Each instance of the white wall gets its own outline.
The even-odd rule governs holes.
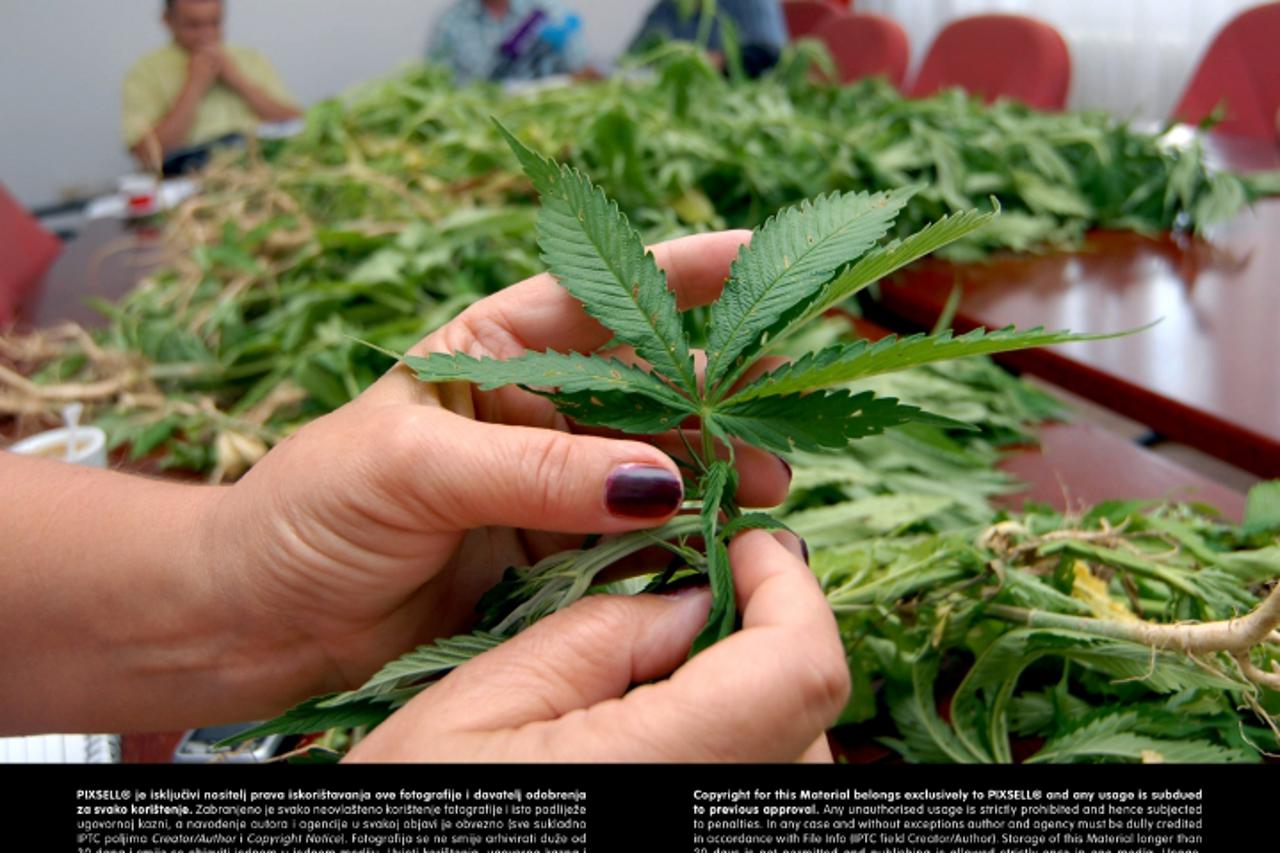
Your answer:
[[[119,85],[129,65],[141,55],[164,44],[168,37],[159,19],[162,0],[0,0],[0,179],[23,204],[37,206],[111,187],[116,176],[133,168],[119,136]],[[272,59],[293,94],[309,104],[420,57],[433,19],[450,3],[438,0],[228,0],[227,40],[259,49]],[[645,2],[568,0],[564,5],[581,11],[590,55],[594,61],[611,61],[631,38],[649,4]]]
[[[0,180],[22,201],[32,207],[112,186],[115,176],[132,168],[120,141],[118,126],[119,85],[128,66],[138,57],[165,42],[166,34],[158,19],[162,0],[0,0]],[[1210,38],[1227,17],[1256,0],[857,0],[856,8],[890,14],[908,27],[916,63],[938,29],[951,18],[983,11],[1021,11],[1044,18],[1059,27],[1071,45],[1074,67],[1070,106],[1107,108],[1121,115],[1151,119],[1165,117]],[[228,38],[266,52],[296,96],[308,104],[420,57],[432,22],[449,0],[229,0]],[[616,57],[638,26],[652,0],[560,0],[581,13],[591,59],[605,64]]]

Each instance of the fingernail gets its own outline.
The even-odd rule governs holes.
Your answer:
[[[668,598],[678,599],[696,596],[709,589],[708,585],[704,579],[698,578],[691,582],[680,581],[660,591],[658,595]]]
[[[793,471],[792,467],[785,458],[779,456],[778,459],[785,469],[787,474],[788,484],[793,478]]]
[[[606,504],[609,511],[615,515],[637,518],[657,518],[669,515],[678,508],[683,498],[683,487],[680,479],[664,468],[637,464],[622,465],[611,473],[606,484]]]
[[[809,552],[807,544],[805,540],[787,531],[780,531],[773,534],[775,539],[794,555],[803,559],[806,565],[809,565]]]

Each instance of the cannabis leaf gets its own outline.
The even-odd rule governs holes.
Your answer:
[[[496,634],[484,632],[439,639],[429,644],[423,645],[386,665],[357,690],[349,691],[318,702],[315,706],[321,710],[364,700],[386,700],[390,694],[423,681],[441,676],[476,656],[499,645],[504,638]]]
[[[979,759],[956,735],[952,728],[938,715],[934,687],[940,664],[937,654],[922,653],[912,662],[910,686],[894,683],[890,686],[890,711],[904,736],[904,740],[887,742],[911,761],[937,763],[976,763]]]
[[[912,187],[887,193],[833,194],[806,201],[771,218],[740,251],[720,299],[711,307],[706,372],[707,387],[715,387],[730,368],[740,367],[760,349],[762,334],[788,309],[807,300],[830,279],[837,269],[864,253],[882,238],[916,189]]]
[[[625,432],[648,435],[664,432],[678,426],[688,415],[688,410],[672,408],[649,397],[617,392],[577,392],[545,394],[560,411],[580,424],[610,427]]]
[[[930,253],[979,230],[989,223],[999,211],[999,204],[993,200],[994,212],[982,213],[975,210],[968,210],[946,216],[903,240],[896,240],[867,252],[860,260],[824,286],[816,297],[808,304],[801,303],[781,317],[767,332],[765,349],[772,349],[797,330],[805,327],[826,312],[872,284]],[[739,370],[722,387],[730,387],[743,371]]]
[[[1026,628],[1010,631],[991,644],[975,663],[957,690],[952,701],[952,723],[958,737],[972,753],[984,762],[1011,763],[1012,755],[1009,739],[1009,704],[1018,680],[1027,667],[1043,656],[1053,655],[1077,662],[1117,678],[1138,680],[1154,691],[1171,692],[1192,687],[1231,688],[1227,679],[1204,670],[1184,657],[1137,643],[1100,637],[1096,635],[1074,630]]]
[[[727,492],[732,493],[731,486],[737,475],[729,464],[719,460],[712,464],[704,480],[704,493],[700,517],[703,537],[707,545],[707,571],[712,593],[712,603],[707,623],[693,642],[691,654],[696,654],[732,633],[736,618],[736,605],[733,581],[726,548],[718,533],[720,511]]]
[[[583,423],[607,425],[633,432],[650,433],[665,431],[695,412],[688,400],[652,374],[617,360],[574,353],[532,352],[512,359],[475,358],[465,354],[432,354],[424,358],[410,356],[403,359],[421,378],[436,381],[469,381],[486,390],[516,383],[551,398],[561,410]],[[555,394],[532,386],[560,389]]]
[[[335,694],[309,699],[291,708],[280,715],[249,730],[233,735],[214,745],[218,747],[231,746],[252,739],[274,734],[291,735],[308,734],[332,728],[346,728],[377,725],[391,715],[394,709],[390,704],[366,699],[331,708],[323,707],[321,703],[334,698]]]
[[[991,333],[979,328],[956,338],[948,330],[936,335],[919,334],[900,339],[891,335],[875,342],[861,340],[812,353],[762,376],[728,399],[732,403],[828,387],[879,374],[963,356],[998,353],[1075,341],[1104,339],[1112,335],[1076,334],[1065,332],[1050,332],[1037,328],[1021,332],[1011,326]]]
[[[786,454],[796,450],[814,450],[844,447],[851,439],[878,434],[887,428],[911,422],[924,423],[948,428],[973,429],[967,424],[930,414],[892,398],[877,397],[870,390],[856,394],[842,390],[813,394],[764,397],[742,401],[730,400],[714,414],[714,424],[729,434],[774,452]]]
[[[483,601],[481,627],[506,637],[588,593],[598,572],[637,548],[659,543],[676,554],[679,566],[708,575],[714,600],[707,624],[692,645],[695,653],[731,633],[737,618],[727,548],[730,537],[745,528],[778,526],[758,516],[744,516],[736,504],[737,481],[731,458],[721,459],[717,443],[735,439],[781,454],[842,448],[850,441],[909,423],[961,431],[973,427],[873,392],[830,388],[854,379],[951,358],[1089,338],[1041,330],[923,336],[829,347],[734,390],[755,359],[829,307],[924,254],[983,227],[994,214],[959,212],[899,241],[879,245],[918,186],[880,193],[833,193],[778,212],[740,249],[720,299],[711,306],[704,332],[708,341],[705,383],[699,384],[683,322],[665,276],[616,205],[583,174],[533,152],[498,125],[544,202],[537,221],[538,243],[550,272],[621,343],[630,345],[649,368],[579,353],[529,353],[502,361],[455,353],[405,359],[423,382],[468,381],[487,389],[513,384],[545,396],[576,422],[637,433],[659,433],[698,420],[702,445],[685,462],[697,475],[688,492],[701,501],[698,517],[679,516],[663,528],[548,557],[530,569],[512,570]],[[951,498],[924,496],[930,507],[889,505],[894,496],[869,497],[862,524],[878,531],[952,506]],[[916,588],[926,578],[954,577],[949,570],[926,563],[878,592]],[[357,697],[406,682],[396,674],[420,672],[423,661],[409,661],[389,670]],[[701,550],[687,540],[700,532]]]
[[[1153,736],[1143,731],[1145,721],[1142,713],[1136,710],[1106,711],[1082,723],[1075,728],[1049,740],[1036,754],[1027,759],[1027,763],[1063,762],[1088,758],[1126,759],[1134,761],[1157,760],[1168,763],[1257,763],[1260,759],[1256,752],[1230,748],[1199,739],[1172,739]]]
[[[543,199],[537,222],[538,240],[543,260],[562,285],[583,304],[585,310],[612,330],[619,341],[629,344],[658,371],[674,380],[693,397],[698,393],[692,359],[673,295],[664,276],[623,213],[590,180],[576,170],[539,156],[495,122]]]

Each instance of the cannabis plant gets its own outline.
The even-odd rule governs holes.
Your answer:
[[[603,569],[644,548],[660,544],[674,555],[667,570],[622,590],[654,590],[694,573],[706,575],[714,599],[707,623],[693,644],[693,655],[735,630],[735,597],[726,546],[744,528],[785,526],[768,514],[744,512],[738,507],[731,438],[781,455],[841,449],[851,441],[912,422],[966,430],[969,426],[870,391],[853,392],[840,386],[859,379],[937,361],[1096,337],[1036,329],[925,335],[834,344],[750,379],[751,366],[816,318],[895,270],[980,228],[996,214],[967,211],[950,215],[903,239],[881,243],[917,187],[881,192],[832,193],[784,210],[769,219],[739,252],[720,298],[707,312],[682,316],[663,272],[617,205],[578,170],[539,155],[498,125],[542,199],[536,235],[545,265],[591,316],[612,331],[614,344],[630,346],[642,362],[632,364],[596,353],[530,352],[504,361],[452,353],[403,358],[404,363],[424,382],[470,382],[485,390],[513,384],[548,398],[573,421],[645,436],[675,430],[689,455],[682,459],[690,510],[660,528],[623,535],[548,557],[530,568],[510,568],[500,584],[480,601],[477,633],[425,645],[386,667],[359,690],[306,703],[270,727],[274,731],[377,722],[435,678],[588,593],[603,589],[595,580]],[[706,341],[704,371],[696,372],[690,330]]]

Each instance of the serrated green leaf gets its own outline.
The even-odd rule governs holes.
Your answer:
[[[706,371],[707,388],[715,388],[723,378],[757,352],[763,335],[786,311],[816,293],[841,266],[853,262],[885,234],[916,188],[884,193],[835,194],[818,197],[782,211],[769,219],[737,256],[721,297],[711,308]]]
[[[1243,525],[1247,533],[1261,532],[1272,529],[1280,529],[1280,479],[1256,484],[1249,490],[1246,500],[1245,513]]]
[[[132,442],[130,452],[130,459],[137,460],[142,458],[171,437],[179,425],[179,419],[175,417],[166,417],[150,425],[139,434]]]
[[[725,525],[723,535],[726,541],[730,541],[741,532],[754,529],[793,531],[786,523],[773,516],[764,513],[754,512],[742,514]]]
[[[582,173],[536,154],[495,121],[543,200],[537,219],[538,242],[549,270],[592,316],[614,332],[618,340],[629,345],[656,370],[676,382],[690,395],[698,394],[693,362],[673,294],[667,287],[666,278],[619,207]]]
[[[998,204],[995,211],[984,213],[974,210],[966,210],[943,217],[908,237],[873,250],[824,288],[820,297],[793,325],[800,326],[849,298],[868,286],[913,262],[976,231],[989,223],[999,212]],[[782,337],[780,330],[774,335],[775,339]]]
[[[851,439],[878,434],[891,427],[911,422],[924,423],[955,429],[973,429],[969,425],[937,416],[887,397],[878,397],[869,391],[856,394],[840,391],[763,397],[729,404],[714,413],[714,423],[729,434],[776,453],[844,447]]]
[[[1050,182],[1033,173],[1022,170],[1014,170],[1013,176],[1019,192],[1030,209],[1035,212],[1053,214],[1069,217],[1091,218],[1097,214],[1081,192],[1068,185]]]
[[[727,492],[732,493],[733,468],[726,461],[718,460],[712,464],[703,479],[703,501],[699,517],[707,554],[707,572],[712,594],[712,603],[706,623],[694,640],[690,652],[691,657],[731,634],[736,622],[736,601],[732,574],[727,551],[718,534],[720,509]]]
[[[1048,736],[1060,727],[1063,720],[1080,719],[1093,709],[1088,703],[1070,693],[1065,681],[1040,691],[1022,693],[1012,699],[1009,704],[1010,725],[1013,732],[1023,736],[1037,735]]]
[[[1068,659],[1118,678],[1139,681],[1156,692],[1173,692],[1195,687],[1222,689],[1236,686],[1230,681],[1200,668],[1179,654],[1156,650],[1142,644],[1100,637],[1083,631],[1045,628],[1020,628],[1002,635],[979,656],[955,693],[952,704],[952,722],[958,736],[971,751],[989,761],[1007,763],[1012,761],[1009,733],[1008,705],[1022,672],[1035,661],[1047,655]]]
[[[618,392],[598,392],[585,391],[572,393],[542,393],[553,402],[561,413],[584,425],[603,426],[634,434],[649,435],[661,433],[679,426],[689,415],[687,408],[675,408],[659,402],[650,397]]]
[[[933,515],[952,506],[954,499],[947,496],[912,494],[890,494],[863,497],[831,505],[793,512],[787,516],[788,523],[814,548],[846,543],[860,534],[871,533],[887,533],[925,522]],[[941,573],[948,576],[957,570],[953,567],[942,567]]]
[[[903,738],[898,748],[907,760],[919,763],[974,763],[981,760],[955,734],[951,727],[938,715],[934,691],[939,665],[938,656],[930,654],[912,662],[910,686],[888,681],[890,711]]]
[[[1236,577],[1221,569],[1203,567],[1196,570],[1191,570],[1144,557],[1127,551],[1074,541],[1044,545],[1038,553],[1048,555],[1066,552],[1100,563],[1129,571],[1138,576],[1162,582],[1172,589],[1203,602],[1211,615],[1225,616],[1251,609],[1256,602],[1255,598],[1240,585]]]
[[[289,709],[279,716],[253,728],[220,741],[216,747],[230,746],[256,738],[274,734],[293,735],[309,734],[332,728],[344,728],[376,725],[390,716],[395,709],[387,703],[367,700],[349,703],[336,708],[322,708],[321,703],[334,697],[331,694],[309,699]]]
[[[366,700],[385,698],[387,694],[444,674],[473,658],[501,644],[505,638],[488,632],[475,633],[439,639],[429,644],[422,645],[387,664],[358,689],[345,692],[318,702],[316,708],[328,709]]]
[[[1091,758],[1113,759],[1117,758],[1138,761],[1157,756],[1165,763],[1257,763],[1260,759],[1256,753],[1226,747],[1199,739],[1168,739],[1135,732],[1142,725],[1141,715],[1137,710],[1106,712],[1066,733],[1050,739],[1036,754],[1027,759],[1027,763],[1058,763]]]
[[[919,334],[900,339],[892,335],[875,342],[861,340],[812,353],[762,376],[730,398],[729,403],[829,387],[867,377],[934,362],[1070,342],[1111,338],[1113,334],[1080,334],[1063,331],[1049,332],[1040,327],[1020,332],[1011,326],[992,332],[979,328],[958,337],[947,331],[934,335]]]
[[[613,392],[647,397],[670,408],[693,414],[695,410],[686,399],[651,373],[614,359],[572,353],[564,354],[550,351],[545,353],[529,352],[509,359],[477,358],[464,354],[432,354],[425,358],[409,356],[404,360],[423,382],[470,381],[485,390],[513,384],[535,387],[555,388],[567,394],[596,391]]]
[[[1259,549],[1240,551],[1219,555],[1216,560],[1216,567],[1247,583],[1255,583],[1269,581],[1280,577],[1280,544]]]

